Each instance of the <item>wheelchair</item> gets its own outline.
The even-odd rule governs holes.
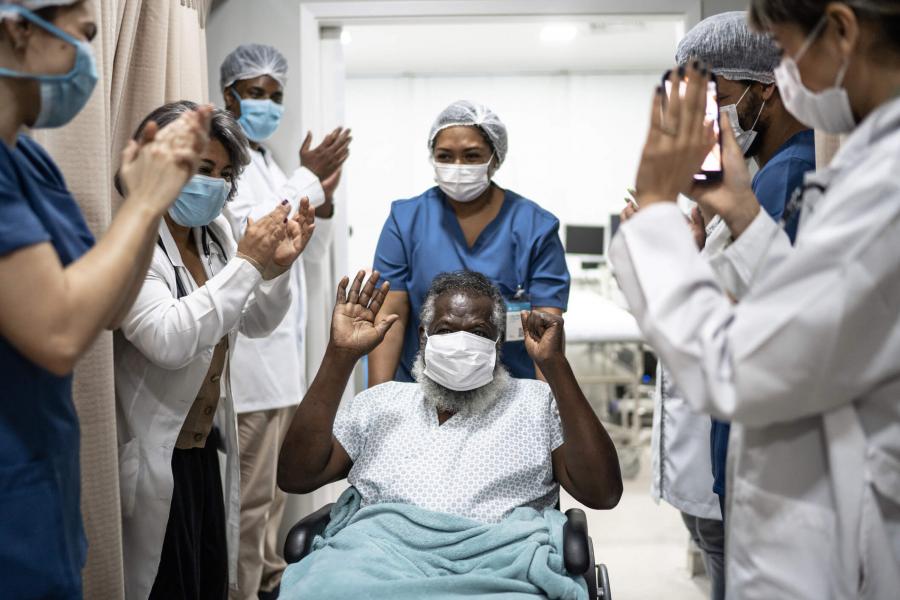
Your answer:
[[[587,585],[589,600],[611,600],[610,583],[607,569],[604,564],[595,564],[592,540],[588,534],[586,516],[582,509],[573,508],[566,511],[566,522],[563,529],[563,558],[567,572],[574,575],[584,575]],[[284,548],[284,556],[287,563],[292,564],[298,562],[310,553],[314,538],[323,533],[329,522],[333,503],[326,505],[297,522],[290,530],[286,538]]]

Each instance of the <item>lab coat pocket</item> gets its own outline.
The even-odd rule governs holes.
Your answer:
[[[138,438],[134,438],[118,448],[119,459],[119,473],[120,493],[123,517],[131,517],[134,511],[140,462],[140,446]]]
[[[726,553],[728,560],[727,582],[728,596],[745,600],[770,600],[774,598],[790,598],[794,600],[819,600],[832,597],[834,584],[827,574],[838,572],[836,517],[832,511],[826,508],[763,490],[744,480],[738,479],[735,483],[728,515],[729,526]]]

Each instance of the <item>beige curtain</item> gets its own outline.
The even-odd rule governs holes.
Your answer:
[[[142,118],[154,108],[167,101],[187,99],[205,103],[207,95],[205,20],[210,0],[90,0],[100,29],[93,45],[101,78],[86,109],[69,125],[60,129],[36,131],[32,133],[58,163],[93,232],[100,237],[109,225],[115,200],[111,183],[124,144]],[[82,509],[89,546],[87,565],[84,572],[84,597],[88,599],[116,600],[124,597],[113,373],[112,334],[103,333],[75,370],[74,398],[81,424]]]
[[[822,169],[828,166],[834,156],[840,147],[844,139],[844,136],[828,134],[821,131],[815,131],[815,138],[816,162],[816,169]]]

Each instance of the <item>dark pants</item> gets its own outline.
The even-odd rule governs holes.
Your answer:
[[[724,558],[725,534],[723,521],[696,517],[682,512],[682,517],[693,541],[700,548],[704,561],[705,568],[710,579],[710,594],[711,600],[725,600],[725,563]]]
[[[172,458],[172,468],[174,479],[174,492],[157,576],[150,594],[151,600],[226,600],[228,591],[228,563],[225,530],[224,503],[217,450],[219,433],[214,429],[203,448],[175,449]]]

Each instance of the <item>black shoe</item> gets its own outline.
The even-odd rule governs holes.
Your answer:
[[[279,596],[280,588],[280,584],[272,590],[267,592],[261,590],[258,592],[258,596],[259,600],[277,600]]]

